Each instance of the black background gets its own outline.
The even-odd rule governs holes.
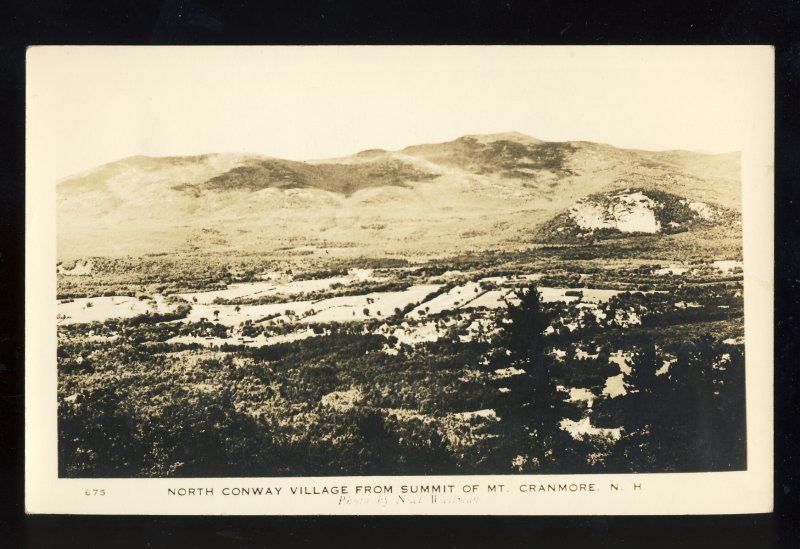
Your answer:
[[[479,2],[472,0],[444,3],[385,0],[371,4],[352,1],[226,2],[164,0],[86,1],[29,0],[0,3],[0,378],[0,547],[279,547],[304,545],[330,547],[551,547],[800,547],[798,432],[796,417],[800,412],[798,394],[800,290],[798,221],[800,158],[798,71],[800,64],[800,1],[645,1],[572,3],[560,0]],[[24,212],[24,58],[26,45],[49,44],[565,44],[776,44],[776,242],[775,513],[763,515],[686,517],[176,517],[25,517],[23,505]]]

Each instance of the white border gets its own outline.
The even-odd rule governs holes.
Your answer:
[[[750,130],[742,154],[748,463],[748,471],[723,473],[615,475],[394,477],[358,477],[283,479],[125,479],[103,480],[58,479],[57,474],[56,428],[57,404],[55,306],[56,280],[55,187],[48,177],[46,148],[41,138],[49,131],[48,121],[55,115],[52,104],[41,100],[40,92],[48,86],[49,52],[60,48],[39,47],[28,50],[27,78],[26,217],[26,444],[25,504],[27,513],[104,514],[239,514],[243,515],[368,514],[499,514],[503,515],[664,514],[721,514],[767,512],[773,510],[773,207],[774,55],[772,47],[719,47],[720,53],[741,55],[742,66],[754,83],[747,106],[731,115],[745,117]],[[396,503],[402,485],[454,485],[452,494],[440,495],[440,502]],[[521,493],[519,485],[550,483],[594,483],[599,492]],[[315,487],[348,486],[353,499],[343,503],[339,495],[290,495],[289,488],[295,486]],[[282,496],[223,496],[224,487],[282,487]],[[392,485],[394,493],[386,501],[377,495],[356,494],[357,486]],[[214,496],[172,496],[167,490],[192,487],[214,489]],[[518,56],[520,48],[493,47],[492,52],[500,57],[513,50]],[[488,485],[505,484],[507,493],[488,493]],[[426,54],[419,48],[404,48],[408,55],[421,58]],[[591,48],[612,57],[620,48]],[[164,49],[136,48],[142,52],[157,56]],[[455,56],[464,54],[464,48],[446,48]],[[86,496],[94,490],[104,489],[106,496]],[[687,50],[675,47],[676,59]],[[471,501],[441,502],[458,497]],[[618,484],[620,491],[611,491],[610,483]],[[225,53],[225,48],[210,48],[218,53]],[[657,47],[662,53],[671,47]],[[78,55],[82,48],[70,48]]]

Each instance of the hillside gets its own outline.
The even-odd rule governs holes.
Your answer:
[[[400,151],[368,150],[343,158],[302,162],[245,154],[214,154],[184,157],[130,157],[62,180],[57,187],[59,259],[85,257],[197,251],[222,252],[265,252],[285,250],[432,256],[453,252],[526,245],[545,234],[558,217],[587,197],[636,189],[643,193],[666,193],[689,203],[702,203],[714,210],[740,212],[739,154],[707,155],[683,151],[656,152],[628,150],[587,142],[546,142],[514,132],[502,134],[465,136],[449,142],[406,147]],[[709,229],[714,220],[692,226],[699,231]]]
[[[663,192],[652,190],[626,188],[606,193],[597,193],[576,201],[571,207],[537,228],[537,240],[544,242],[569,242],[574,243],[597,239],[617,238],[635,235],[670,235],[687,232],[699,233],[721,226],[735,226],[741,232],[741,215],[735,211]]]

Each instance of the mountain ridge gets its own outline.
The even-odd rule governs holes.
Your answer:
[[[725,157],[737,162],[741,154],[737,151],[714,153],[700,152],[684,149],[650,150],[620,147],[611,144],[581,140],[557,141],[545,141],[517,131],[483,134],[469,134],[447,141],[414,145],[410,145],[398,150],[389,150],[380,148],[366,149],[341,157],[298,160],[283,159],[275,156],[252,152],[247,153],[227,152],[211,152],[198,154],[157,156],[137,154],[124,157],[62,177],[57,183],[61,184],[90,174],[98,170],[136,161],[152,162],[157,161],[169,162],[200,161],[215,157],[231,157],[243,159],[277,160],[307,164],[336,163],[359,157],[369,157],[383,154],[400,153],[404,151],[428,147],[439,147],[473,139],[479,142],[516,140],[536,144],[570,144],[576,146],[585,146],[640,154],[644,156],[656,155],[660,156],[679,155],[714,158]]]
[[[370,248],[379,243],[400,253],[419,251],[427,253],[461,245],[476,249],[513,243],[579,200],[590,195],[630,188],[667,192],[683,198],[734,211],[740,211],[740,155],[728,153],[717,155],[676,151],[652,152],[623,149],[608,145],[580,141],[546,142],[515,131],[496,134],[469,134],[447,142],[409,146],[399,150],[367,149],[349,156],[332,159],[298,161],[253,154],[223,153],[166,157],[130,156],[63,179],[57,186],[59,241],[59,255],[80,256],[181,251],[201,229],[212,229],[226,235],[218,240],[233,249],[268,250],[298,242],[332,242],[355,248]]]

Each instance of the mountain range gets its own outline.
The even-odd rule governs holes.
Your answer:
[[[591,239],[648,234],[672,235],[740,223],[740,154],[710,154],[681,151],[657,152],[625,149],[589,142],[548,142],[515,132],[499,134],[463,136],[450,142],[410,146],[398,151],[366,150],[348,157],[302,162],[257,155],[223,154],[177,157],[128,157],[64,179],[57,185],[58,258],[192,252],[349,251],[355,253],[434,256],[468,250],[494,249],[550,242],[579,242]]]

